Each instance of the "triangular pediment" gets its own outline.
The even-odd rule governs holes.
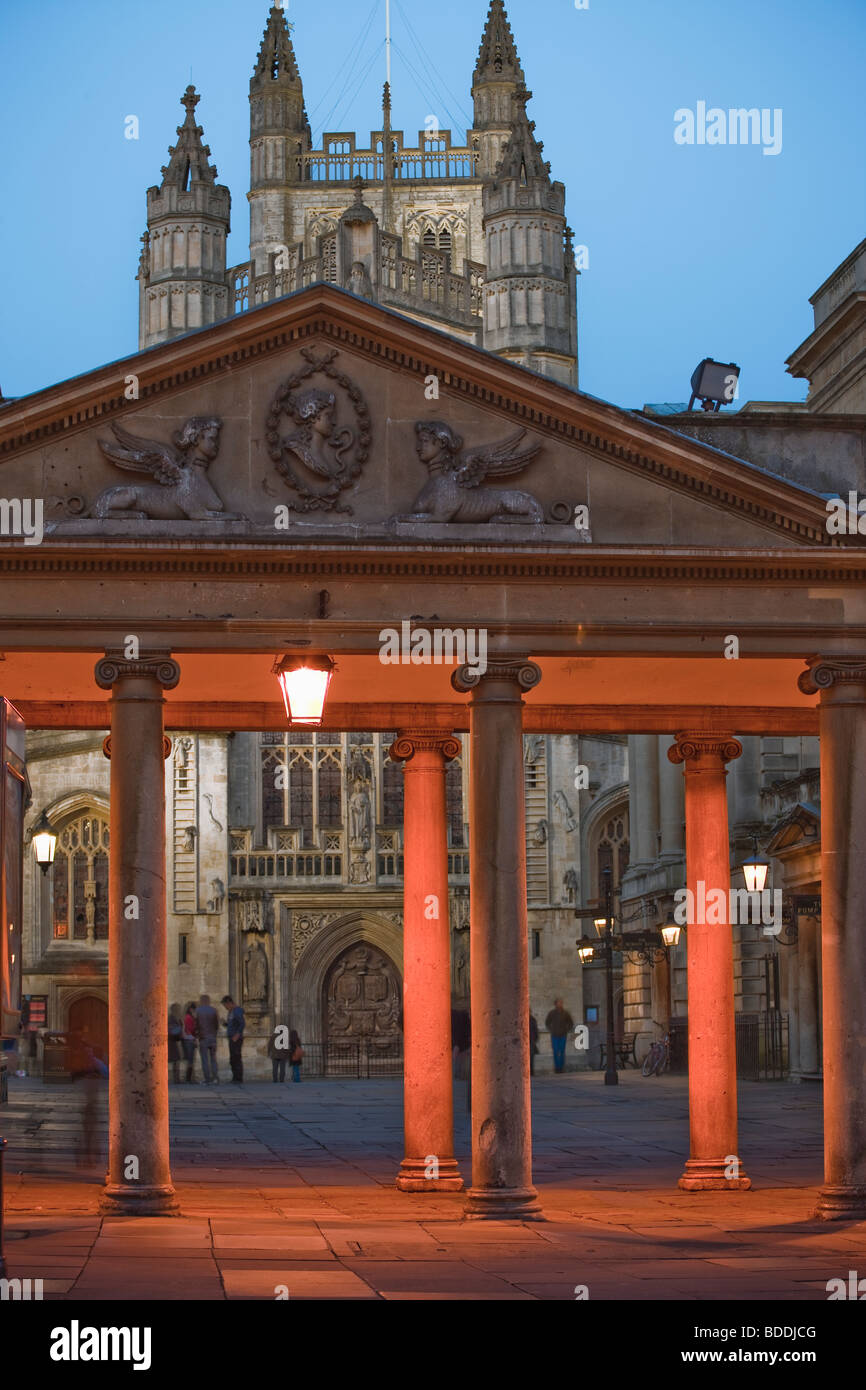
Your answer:
[[[117,544],[170,535],[175,541],[227,538],[288,545],[327,536],[347,544],[454,545],[679,548],[731,551],[863,543],[861,538],[828,538],[821,496],[630,412],[587,396],[398,314],[329,286],[320,285],[0,407],[0,495],[45,499],[46,538],[110,536]]]

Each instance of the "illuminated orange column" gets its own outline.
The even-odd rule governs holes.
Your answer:
[[[825,1220],[863,1220],[866,1215],[866,876],[863,869],[866,846],[866,657],[813,659],[798,681],[803,693],[821,695],[819,712],[821,795],[823,1039],[823,1079],[825,1175],[816,1215]]]
[[[470,962],[471,989],[472,1183],[465,1216],[476,1219],[543,1220],[532,1178],[529,1028],[529,1007],[522,695],[540,682],[541,670],[529,661],[503,657],[492,660],[483,675],[470,666],[461,667],[451,679],[457,691],[471,691],[470,729],[470,867],[471,901]]]
[[[737,1091],[732,930],[725,910],[723,923],[688,921],[687,934],[690,1155],[678,1184],[683,1190],[744,1189],[752,1186],[738,1155]],[[723,890],[727,905],[730,886],[730,857],[725,764],[741,755],[742,745],[729,736],[686,733],[677,735],[676,744],[668,750],[669,760],[684,767],[687,883],[696,915],[712,890]]]
[[[458,739],[433,732],[402,731],[390,749],[391,758],[404,764],[404,952],[403,1016],[404,1048],[404,1153],[396,1184],[403,1191],[420,1192],[462,1189],[463,1183],[453,1153],[453,1094],[451,1034],[450,946],[445,765],[461,751]]]
[[[110,745],[105,749],[111,761],[110,799],[111,817],[109,892],[109,1162],[102,1208],[122,1214],[147,1215],[176,1209],[169,1162],[166,943],[166,904],[163,688],[174,688],[180,677],[179,665],[164,654],[135,661],[108,656],[96,666],[96,684],[112,691]]]

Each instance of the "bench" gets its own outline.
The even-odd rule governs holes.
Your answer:
[[[616,1062],[618,1068],[624,1068],[629,1065],[639,1067],[635,1052],[636,1040],[638,1035],[634,1033],[626,1033],[616,1044]],[[607,1059],[606,1042],[600,1043],[601,1052],[598,1070],[606,1068]]]

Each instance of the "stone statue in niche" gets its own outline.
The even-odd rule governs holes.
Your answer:
[[[549,825],[547,819],[540,819],[536,824],[533,837],[533,843],[539,847],[544,846],[548,841],[548,835]]]
[[[351,847],[359,847],[365,851],[369,849],[372,837],[372,820],[370,795],[366,785],[360,778],[356,778],[348,805],[350,838]]]
[[[211,897],[208,901],[207,906],[208,913],[219,914],[222,910],[225,898],[225,885],[219,877],[214,877],[211,881]]]
[[[268,999],[268,983],[269,973],[267,956],[260,942],[255,941],[249,947],[243,960],[244,998],[251,1003],[266,1003]]]
[[[373,299],[373,290],[371,280],[366,268],[362,261],[355,261],[352,265],[345,287],[351,294],[367,299]]]
[[[184,838],[183,851],[191,853],[195,851],[196,841],[198,831],[196,825],[191,825],[184,828],[183,832]]]
[[[461,1000],[468,996],[468,973],[469,969],[468,954],[464,947],[459,947],[455,955],[454,970],[454,995]]]
[[[149,476],[151,483],[134,482],[110,488],[101,493],[92,507],[92,517],[103,519],[222,521],[246,520],[241,515],[225,512],[223,502],[208,479],[207,471],[219,452],[222,421],[214,417],[193,417],[172,435],[172,444],[136,437],[114,422],[111,427],[116,439],[98,441],[102,453],[120,469]]]
[[[529,735],[525,737],[524,756],[524,763],[529,766],[535,764],[543,756],[544,750],[544,735]]]
[[[554,795],[554,804],[556,808],[562,815],[565,822],[566,833],[571,833],[576,829],[577,823],[572,809],[565,794],[562,790],[557,790]]]
[[[577,874],[574,868],[569,868],[566,872],[563,879],[563,887],[565,891],[566,901],[573,905],[576,901],[579,884]]]
[[[522,471],[540,452],[541,444],[521,449],[526,433],[525,429],[496,444],[464,450],[462,438],[445,422],[421,421],[415,425],[417,456],[428,472],[430,478],[416,498],[409,515],[394,518],[399,521],[418,521],[465,524],[515,522],[538,524],[543,521],[543,508],[533,496],[523,491],[482,486],[488,477],[500,478]]]

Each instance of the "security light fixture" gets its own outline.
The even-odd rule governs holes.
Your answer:
[[[701,407],[704,411],[718,413],[723,405],[730,404],[735,399],[740,371],[740,367],[732,363],[726,364],[710,359],[704,359],[695,370],[691,378],[692,394],[687,409],[691,411],[696,399],[701,400]]]
[[[321,728],[325,703],[332,677],[336,667],[332,659],[326,656],[304,655],[287,655],[275,663],[274,670],[281,688],[288,718],[291,725],[314,728]]]

